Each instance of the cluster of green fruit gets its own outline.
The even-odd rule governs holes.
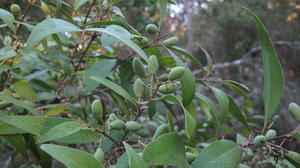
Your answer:
[[[179,84],[172,81],[179,79],[183,76],[185,72],[185,68],[183,67],[175,67],[168,73],[170,74],[163,74],[158,78],[162,81],[168,81],[160,85],[160,86],[158,90],[162,93],[168,94],[173,92],[177,90],[179,88]],[[134,58],[132,65],[134,71],[137,76],[141,78],[145,78],[148,76],[147,73],[147,69],[152,74],[156,74],[159,68],[159,65],[157,57],[155,55],[151,55],[149,59],[149,63],[147,68],[145,68],[145,66],[139,58]],[[133,88],[134,92],[137,97],[142,97],[142,96],[144,92],[144,83],[141,79],[137,79],[134,83]]]

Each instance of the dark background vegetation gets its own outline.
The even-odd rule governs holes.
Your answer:
[[[250,88],[250,95],[253,101],[253,109],[248,113],[259,114],[263,114],[263,103],[262,92],[263,86],[262,63],[262,58],[259,51],[259,41],[256,28],[253,22],[241,6],[246,6],[254,11],[264,22],[269,32],[284,68],[285,76],[285,83],[284,94],[278,110],[282,120],[275,125],[275,126],[281,134],[291,130],[296,124],[295,122],[287,112],[287,107],[290,102],[295,102],[300,104],[300,21],[300,0],[176,0],[177,6],[169,6],[170,16],[164,25],[163,34],[177,35],[181,39],[180,46],[193,53],[201,60],[205,63],[205,57],[198,47],[193,44],[194,41],[200,44],[212,55],[215,64],[214,79],[231,79],[243,83]],[[159,17],[155,0],[124,0],[120,6],[122,10],[126,11],[127,17],[130,23],[140,31],[144,32],[145,25],[150,22],[157,23]],[[0,0],[0,8],[9,9],[10,4],[15,2],[22,3],[26,2],[23,0]],[[39,18],[40,8],[30,11],[31,17],[38,20],[44,18]],[[226,92],[234,95],[237,102],[243,103],[243,97],[236,95],[225,87]],[[1,157],[6,155],[0,152]],[[196,74],[197,69],[193,68]],[[86,10],[84,6],[81,10]],[[190,64],[191,68],[194,65]]]

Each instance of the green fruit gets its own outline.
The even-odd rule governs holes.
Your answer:
[[[134,83],[133,88],[134,93],[136,96],[137,97],[142,97],[144,92],[144,84],[142,80],[141,79],[137,79]]]
[[[172,37],[170,38],[169,38],[163,41],[162,43],[166,46],[173,46],[177,44],[179,40],[178,37]]]
[[[119,130],[124,128],[125,126],[125,122],[121,120],[116,120],[112,122],[109,124],[110,129],[111,128],[112,129]]]
[[[118,119],[115,113],[111,113],[109,116],[109,121],[112,122]]]
[[[125,125],[126,129],[130,130],[128,131],[133,131],[134,132],[140,130],[142,128],[141,124],[137,123],[139,122],[133,121],[128,121],[128,123],[127,121]]]
[[[185,156],[186,156],[187,161],[190,163],[194,161],[196,158],[198,156],[191,152],[186,152]]]
[[[159,76],[159,80],[163,81],[167,81],[168,79],[168,74],[163,74]]]
[[[91,106],[92,111],[97,117],[101,118],[103,115],[103,106],[101,100],[97,100],[99,99],[95,100],[94,100]]]
[[[162,93],[167,94],[173,93],[175,91],[179,88],[179,85],[176,83],[167,83],[165,84],[164,84],[159,87],[159,91]]]
[[[41,7],[42,11],[46,14],[51,14],[51,11],[47,4],[42,1],[41,2]]]
[[[147,76],[147,75],[144,65],[139,58],[134,58],[133,63],[132,62],[133,69],[136,75],[142,78],[146,78]]]
[[[105,157],[105,154],[101,148],[99,147],[94,154],[94,158],[100,162],[103,162]]]
[[[156,73],[159,69],[159,65],[157,57],[154,55],[153,55],[149,57],[149,62],[150,62],[148,66],[148,69],[151,74],[156,74]]]
[[[275,115],[272,119],[273,122],[275,122],[279,120],[280,119],[279,115]]]
[[[300,107],[295,103],[290,103],[288,107],[289,110],[295,119],[300,122]]]
[[[167,124],[163,124],[159,126],[156,130],[153,137],[153,140],[157,138],[161,135],[168,132],[168,125]]]
[[[172,69],[169,74],[168,77],[169,80],[176,80],[180,78],[184,75],[185,71],[185,68],[183,67],[176,67]]]
[[[264,145],[266,141],[266,137],[262,135],[259,135],[255,137],[253,141],[253,145],[256,147],[260,147]]]
[[[16,4],[12,4],[10,7],[11,12],[17,14],[15,13],[19,13],[21,10],[20,6]]]
[[[70,40],[66,42],[65,45],[66,47],[71,48],[71,49],[76,48],[76,43],[72,41],[71,42]]]
[[[251,168],[248,166],[243,164],[239,164],[238,167],[239,168]]]
[[[133,133],[143,138],[145,138],[149,136],[149,133],[144,129],[140,129],[140,130]]]
[[[151,44],[151,40],[145,37],[143,37],[143,39],[141,41],[142,45],[147,46],[150,42]]]
[[[300,163],[300,154],[296,152],[290,151],[286,152],[285,154],[288,158],[293,160],[294,161],[298,163]]]
[[[153,34],[157,32],[158,32],[159,29],[158,28],[155,24],[148,24],[146,27],[146,31],[151,34]]]
[[[277,136],[277,132],[276,131],[271,129],[272,130],[268,130],[268,132],[266,134],[266,138],[268,139],[273,138]]]
[[[253,149],[247,148],[243,149],[245,150],[242,155],[242,160],[245,161],[250,161],[254,158],[254,154],[252,150]]]

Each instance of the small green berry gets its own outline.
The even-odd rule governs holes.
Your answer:
[[[146,27],[146,31],[151,34],[157,33],[159,29],[158,28],[155,24],[148,24]]]
[[[267,140],[265,136],[261,135],[259,135],[255,137],[253,141],[253,145],[256,147],[260,147],[264,145],[266,141]]]
[[[112,129],[119,130],[124,128],[125,126],[125,122],[121,120],[116,120],[112,122],[109,124],[110,129],[111,128]]]
[[[149,57],[149,62],[150,62],[148,66],[148,69],[151,74],[156,74],[156,73],[159,69],[159,65],[157,57],[154,55],[153,55]]]
[[[20,6],[17,4],[12,4],[10,7],[11,12],[15,14],[19,13],[21,10]]]
[[[178,37],[172,37],[170,38],[169,38],[163,41],[162,43],[166,46],[173,46],[177,44],[179,40]]]
[[[290,112],[296,120],[300,122],[300,107],[295,103],[290,103],[288,107],[288,108]]]
[[[132,65],[134,71],[136,75],[142,78],[146,78],[147,77],[147,73],[145,69],[144,65],[140,59],[138,58],[134,58]]]
[[[277,136],[277,132],[275,130],[271,129],[272,130],[268,130],[266,134],[266,138],[268,139],[273,138]]]
[[[184,75],[185,71],[185,68],[183,67],[176,67],[172,69],[169,74],[168,77],[169,80],[176,80],[180,78]]]
[[[127,130],[135,132],[141,129],[142,128],[141,124],[137,123],[139,122],[133,121],[128,121],[128,123],[127,121],[125,125],[126,129],[129,129]]]

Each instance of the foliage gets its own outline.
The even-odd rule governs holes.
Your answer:
[[[169,166],[207,168],[227,168],[248,166],[254,167],[258,164],[270,164],[285,167],[299,167],[299,154],[284,148],[281,144],[290,139],[299,139],[299,127],[287,134],[279,135],[271,127],[278,120],[275,114],[283,87],[283,75],[281,66],[267,31],[261,20],[250,9],[245,9],[254,19],[257,26],[261,43],[264,66],[264,94],[265,114],[263,128],[250,119],[255,117],[246,113],[247,106],[241,108],[231,95],[220,89],[216,83],[230,86],[250,102],[246,92],[248,88],[242,84],[231,80],[213,81],[205,80],[214,73],[212,60],[207,51],[197,44],[206,55],[207,65],[202,64],[196,57],[176,46],[179,38],[161,34],[161,28],[167,16],[167,5],[175,2],[166,0],[157,0],[160,18],[157,24],[144,25],[148,33],[142,34],[130,24],[118,6],[122,2],[118,0],[95,1],[77,0],[73,3],[61,0],[40,2],[33,0],[28,0],[26,8],[21,7],[21,11],[10,12],[6,9],[0,9],[1,30],[2,47],[0,53],[1,69],[0,98],[0,136],[4,151],[9,143],[16,150],[9,157],[15,161],[15,165],[47,168],[54,167],[52,160],[57,160],[68,168],[128,167],[132,168]],[[38,6],[44,15],[42,20],[27,21],[28,10]],[[201,72],[201,76],[195,76],[190,68],[185,63],[190,60]],[[290,109],[294,116],[300,116],[300,108],[294,102]],[[205,87],[211,91],[210,96],[202,93],[198,86]],[[238,123],[241,127],[237,130],[230,129],[232,123]],[[260,134],[254,131],[259,126]],[[233,141],[235,135],[237,141]]]

